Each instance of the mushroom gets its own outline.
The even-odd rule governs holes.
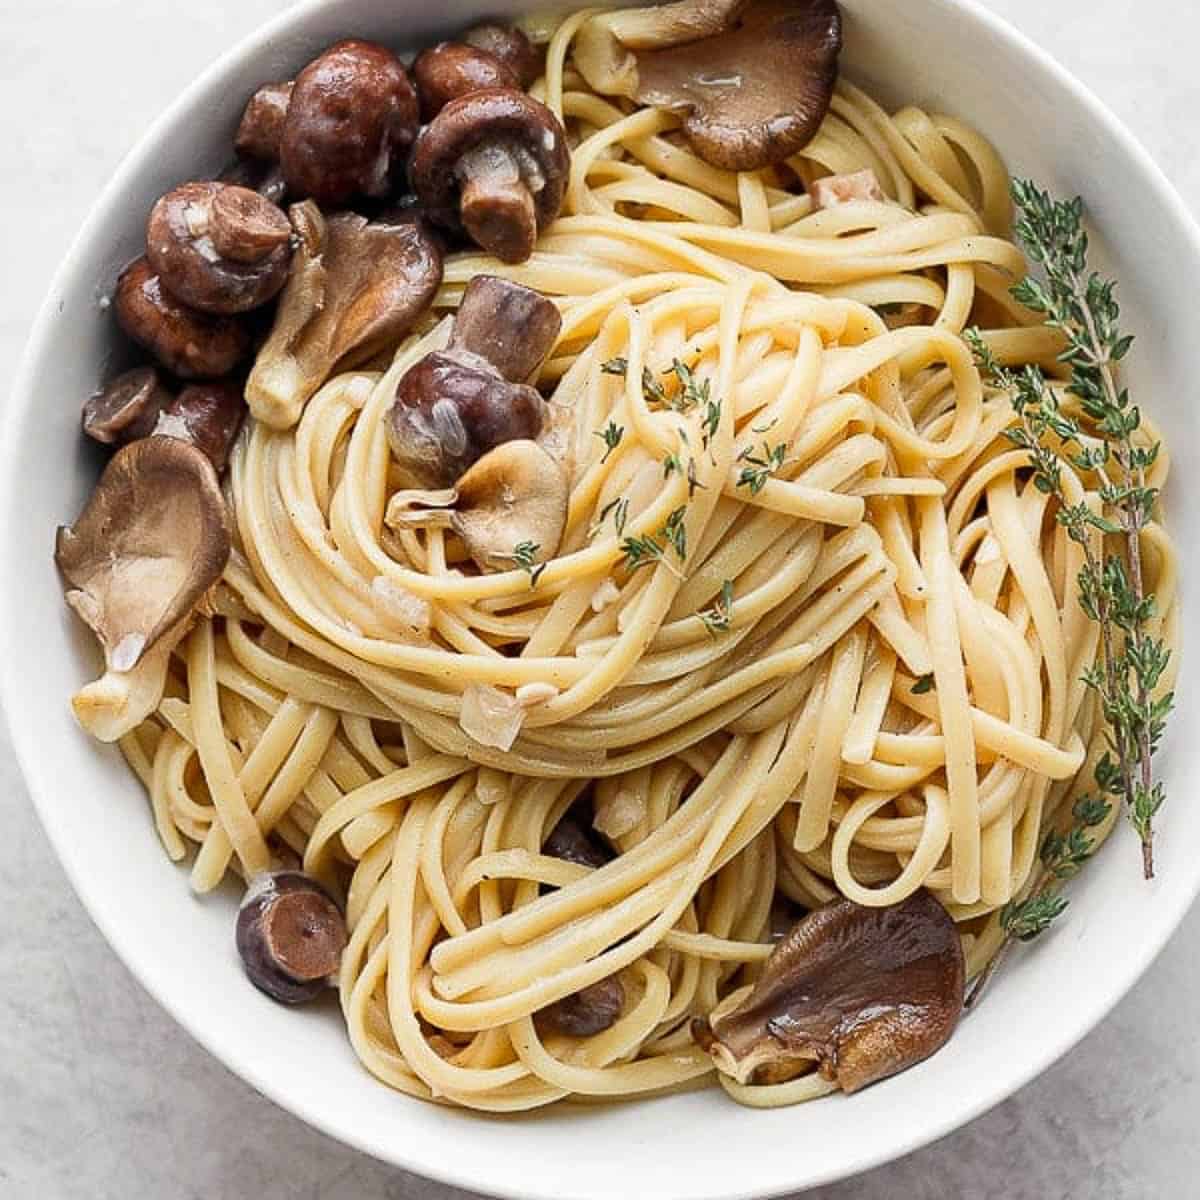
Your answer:
[[[534,1015],[540,1034],[553,1033],[579,1038],[593,1036],[610,1028],[620,1016],[625,1002],[625,989],[618,976],[609,976],[538,1011]]]
[[[196,608],[220,577],[230,553],[231,525],[214,467],[199,449],[175,438],[150,436],[123,447],[110,460],[84,510],[72,527],[59,527],[54,558],[67,585],[66,600],[94,632],[105,655],[105,674],[72,697],[76,718],[87,731],[102,741],[115,741],[136,727],[156,708],[162,696],[171,651],[188,630]]]
[[[459,479],[455,487],[442,490],[406,490],[395,493],[388,504],[385,521],[393,529],[428,527],[450,528],[461,537],[473,559],[483,572],[523,567],[531,572],[556,554],[565,526],[569,495],[567,478],[559,463],[534,441],[516,440],[503,443],[483,456]]]
[[[752,171],[780,162],[801,150],[811,140],[827,113],[837,76],[837,64],[842,42],[841,17],[835,0],[767,0],[747,6],[742,0],[682,0],[662,7],[615,11],[594,16],[581,27],[575,46],[575,64],[594,90],[682,113],[684,134],[698,155],[712,165],[732,171]]]
[[[282,125],[279,157],[289,189],[297,196],[310,197],[323,205],[343,205],[355,196],[384,197],[390,193],[419,127],[417,96],[403,64],[390,49],[374,43],[350,39],[335,44],[307,65],[296,78]]]
[[[821,1075],[848,1094],[911,1066],[936,1052],[950,1037],[963,1009],[965,969],[960,937],[950,916],[932,895],[922,890],[893,907],[864,907],[842,898],[803,917],[772,953],[756,986],[737,1007],[708,1021],[693,1022],[693,1035],[711,1054],[718,1069],[744,1083],[784,1083],[815,1063]]]
[[[147,225],[147,260],[171,295],[195,309],[212,314],[238,314],[258,307],[275,298],[286,282],[291,254],[291,229],[283,210],[253,190],[228,183],[208,181],[185,183],[162,196],[154,206]]]
[[[420,102],[422,119],[427,122],[432,120],[450,100],[483,88],[498,87],[517,89],[521,87],[516,74],[497,57],[485,50],[460,42],[446,41],[423,50],[413,62],[411,70]]]
[[[469,45],[490,53],[513,72],[521,88],[527,91],[543,71],[543,56],[540,50],[534,46],[522,31],[514,27],[491,23],[482,23],[469,30],[462,39]]]
[[[152,433],[189,442],[205,453],[218,473],[223,471],[245,415],[246,409],[241,385],[234,380],[223,380],[188,385],[175,399],[169,402],[159,415]]]
[[[252,190],[273,204],[282,206],[287,194],[287,186],[278,162],[238,156],[218,175],[218,182],[231,184]]]
[[[412,187],[431,219],[452,230],[464,229],[476,244],[510,264],[529,259],[539,232],[557,216],[563,200],[569,166],[569,154],[563,125],[551,110],[524,93],[510,88],[485,88],[450,101],[420,134],[409,166]]]
[[[585,805],[577,803],[567,810],[548,836],[542,847],[542,854],[579,865],[597,869],[607,864],[613,857],[611,850],[597,841],[590,832],[591,822]]]
[[[234,144],[239,155],[271,162],[278,161],[284,123],[288,110],[294,85],[291,81],[267,83],[259,88],[248,101],[235,135]]]
[[[120,327],[136,342],[151,352],[158,361],[174,374],[183,378],[214,378],[228,374],[250,350],[250,338],[247,329],[236,318],[202,313],[181,303],[166,289],[146,258],[142,257],[134,261],[118,278],[113,305]]]
[[[315,203],[309,200],[288,210],[298,240],[288,281],[283,291],[272,331],[258,355],[247,384],[246,397],[254,417],[275,429],[288,429],[296,423],[304,405],[335,369],[357,365],[400,337],[431,304],[442,277],[442,252],[417,216],[383,216],[373,221],[349,211],[324,217]]]
[[[85,434],[104,445],[122,444],[150,435],[161,411],[171,400],[171,394],[161,382],[158,371],[153,366],[142,366],[123,372],[88,398],[83,407],[82,421]]]
[[[451,486],[473,463],[500,444],[519,439],[537,439],[542,431],[546,406],[539,392],[527,382],[535,378],[561,331],[561,318],[556,306],[536,291],[493,276],[475,276],[465,290],[446,350],[428,353],[401,377],[387,420],[388,438],[406,486],[432,488]]]
[[[284,870],[263,873],[252,880],[238,911],[236,926],[236,945],[247,977],[256,987],[275,1000],[292,1006],[313,999],[330,985],[348,939],[345,919],[338,905],[317,880],[299,871]]]

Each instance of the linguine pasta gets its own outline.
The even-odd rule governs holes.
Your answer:
[[[340,1003],[356,1054],[382,1082],[412,1094],[494,1112],[531,1108],[570,1096],[614,1098],[678,1088],[713,1073],[712,1058],[693,1043],[689,1018],[736,1004],[771,950],[772,909],[782,900],[813,908],[837,896],[885,906],[928,887],[957,921],[972,975],[1001,944],[996,910],[1032,885],[1041,836],[1070,805],[1104,747],[1095,700],[1080,678],[1096,658],[1098,630],[1077,604],[1081,550],[1056,526],[1020,452],[1002,436],[1014,419],[1007,396],[985,390],[960,332],[975,324],[1002,363],[1054,366],[1059,340],[1008,295],[1025,262],[1009,236],[1008,176],[992,147],[959,120],[909,107],[891,114],[844,80],[816,139],[783,170],[733,174],[705,164],[673,135],[676,117],[593,95],[570,65],[579,13],[554,30],[538,95],[562,117],[575,143],[564,212],[519,267],[473,252],[450,257],[433,319],[378,366],[330,378],[287,433],[252,424],[236,446],[229,484],[238,542],[214,606],[179,647],[162,705],[121,747],[149,791],[162,843],[176,861],[196,846],[191,884],[206,893],[232,871],[249,879],[287,848],[346,902],[350,939],[340,968]],[[447,530],[393,531],[385,519],[393,482],[384,419],[402,373],[447,338],[447,315],[477,273],[505,275],[557,300],[564,328],[541,378],[572,484],[566,536],[546,568],[479,574]],[[618,972],[627,998],[616,1024],[588,1039],[541,1032],[535,1012]],[[617,858],[597,871],[541,853],[545,837],[585,791]],[[1155,523],[1143,537],[1162,632],[1175,640],[1175,552]],[[815,211],[800,181],[870,169],[886,196]],[[787,1104],[832,1090],[817,1073],[774,1087],[724,1086],[746,1104]],[[1093,495],[1097,481],[1066,472],[1070,495]]]

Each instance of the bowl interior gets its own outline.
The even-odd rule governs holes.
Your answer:
[[[140,251],[144,217],[154,198],[177,180],[220,167],[244,96],[265,79],[285,77],[323,44],[350,34],[412,47],[467,25],[485,6],[461,0],[437,6],[383,5],[374,0],[324,0],[294,9],[214,67],[156,124],[107,189],[54,283],[8,407],[3,505],[4,699],[19,757],[44,823],[79,893],[105,935],[149,990],[215,1055],[277,1102],[345,1142],[409,1169],[489,1193],[561,1200],[635,1195],[706,1198],[776,1194],[852,1174],[941,1135],[1008,1095],[1073,1045],[1131,985],[1185,913],[1200,880],[1200,809],[1183,801],[1196,791],[1200,711],[1189,689],[1180,695],[1162,771],[1177,802],[1163,815],[1158,880],[1142,885],[1134,840],[1124,829],[1072,889],[1070,917],[1045,943],[1012,958],[987,1001],[934,1060],[851,1099],[835,1098],[797,1110],[758,1112],[734,1106],[715,1090],[608,1108],[576,1107],[511,1118],[486,1118],[418,1103],[388,1091],[358,1066],[334,1009],[294,1012],[279,1009],[244,983],[234,955],[230,896],[198,901],[160,850],[140,787],[116,753],[87,741],[73,722],[66,698],[96,666],[94,648],[64,607],[50,552],[54,526],[75,517],[100,465],[78,436],[78,403],[121,352],[99,300],[119,266]],[[1189,282],[1200,274],[1200,241],[1188,215],[1147,157],[1096,103],[1046,58],[968,0],[909,0],[904,6],[847,0],[847,73],[891,103],[912,102],[971,120],[996,143],[1013,168],[1065,194],[1083,193],[1090,208],[1100,259],[1118,276],[1128,325],[1139,337],[1128,371],[1136,395],[1163,429],[1175,460],[1169,503],[1174,537],[1188,546],[1200,511],[1200,443],[1194,436],[1192,396],[1199,358],[1193,337],[1170,336],[1191,303]],[[490,14],[518,12],[516,0],[491,0]],[[1191,589],[1191,566],[1184,556],[1181,587]]]

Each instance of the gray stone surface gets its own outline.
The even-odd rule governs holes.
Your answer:
[[[5,744],[0,747],[0,1197],[4,1200],[133,1200],[165,1198],[284,1200],[450,1200],[461,1195],[392,1170],[333,1142],[266,1102],[191,1042],[139,988],[103,942],[78,904],[40,831]],[[1199,1195],[1200,1036],[1194,1016],[1200,992],[1200,912],[1196,911],[1140,986],[1082,1046],[1016,1097],[946,1140],[888,1167],[820,1192],[820,1200],[1080,1199],[1123,1200]],[[52,271],[100,185],[149,121],[203,66],[253,25],[285,7],[285,0],[205,0],[185,5],[148,0],[0,0],[0,257],[5,273],[0,308],[0,362],[13,363]],[[991,6],[1024,28],[1089,83],[1133,127],[1190,202],[1200,203],[1199,81],[1193,60],[1200,19],[1184,0],[991,0]]]

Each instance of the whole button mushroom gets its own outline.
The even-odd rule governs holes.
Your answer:
[[[181,378],[217,378],[228,374],[250,351],[250,333],[235,317],[206,314],[185,305],[166,289],[146,257],[134,261],[118,278],[113,303],[118,322],[127,335],[150,352],[164,367]]]
[[[228,315],[250,311],[274,299],[286,282],[291,254],[291,226],[282,210],[253,190],[227,183],[207,181],[185,183],[162,196],[153,207],[147,226],[147,258],[164,285],[178,300],[205,313]]]
[[[471,28],[462,39],[469,45],[490,53],[513,72],[521,88],[527,90],[537,79],[542,72],[544,64],[542,54],[518,28],[493,23],[484,23]]]
[[[248,101],[235,135],[235,148],[239,155],[271,162],[278,161],[284,124],[294,85],[291,81],[267,83],[259,88]]]
[[[963,1009],[965,968],[960,936],[948,912],[924,889],[897,905],[867,908],[842,898],[803,917],[773,951],[756,986],[736,1008],[710,1021],[698,1019],[693,1023],[694,1038],[711,1054],[718,1069],[745,1084],[785,1083],[815,1065],[822,1076],[849,1094],[911,1066],[936,1052],[951,1036]]]
[[[313,999],[329,986],[348,940],[344,916],[332,897],[314,878],[297,871],[279,871],[261,874],[252,881],[239,909],[236,927],[236,944],[247,977],[258,989],[283,1004],[296,1005]]]
[[[596,15],[582,25],[574,47],[576,66],[595,91],[682,113],[684,134],[697,154],[711,165],[733,171],[752,171],[780,162],[803,149],[813,137],[828,111],[837,78],[842,38],[841,16],[835,0],[763,0],[748,5],[737,0],[681,0],[658,7],[620,10]]]
[[[411,159],[410,174],[413,189],[432,220],[452,230],[464,229],[476,244],[508,263],[524,262],[531,255],[538,233],[556,217],[563,201],[569,167],[569,153],[564,129],[553,111],[522,92],[505,88],[487,88],[451,100],[422,132]]]
[[[546,405],[539,392],[526,381],[535,377],[558,336],[562,323],[556,305],[532,289],[492,276],[476,276],[465,290],[446,350],[428,353],[401,377],[387,423],[388,439],[406,487],[441,488],[451,486],[481,457],[499,445],[519,439],[536,440],[543,430]]]
[[[281,131],[280,160],[289,189],[296,196],[312,198],[322,205],[342,205],[357,196],[380,198],[390,193],[419,127],[418,99],[403,65],[393,52],[381,45],[356,40],[339,41],[307,65],[296,78]]]
[[[218,473],[223,472],[247,410],[241,384],[232,379],[192,384],[184,388],[175,399],[170,401],[159,415],[152,432],[156,435],[173,437],[190,443],[205,453]]]
[[[152,432],[162,410],[172,399],[171,394],[161,381],[158,371],[152,366],[142,366],[123,372],[90,397],[84,404],[82,417],[84,434],[105,445],[123,444],[148,435]]]
[[[426,49],[417,56],[411,68],[420,101],[422,121],[431,121],[450,100],[484,88],[501,87],[517,89],[521,87],[516,75],[495,56],[487,51],[459,42],[446,41]]]

